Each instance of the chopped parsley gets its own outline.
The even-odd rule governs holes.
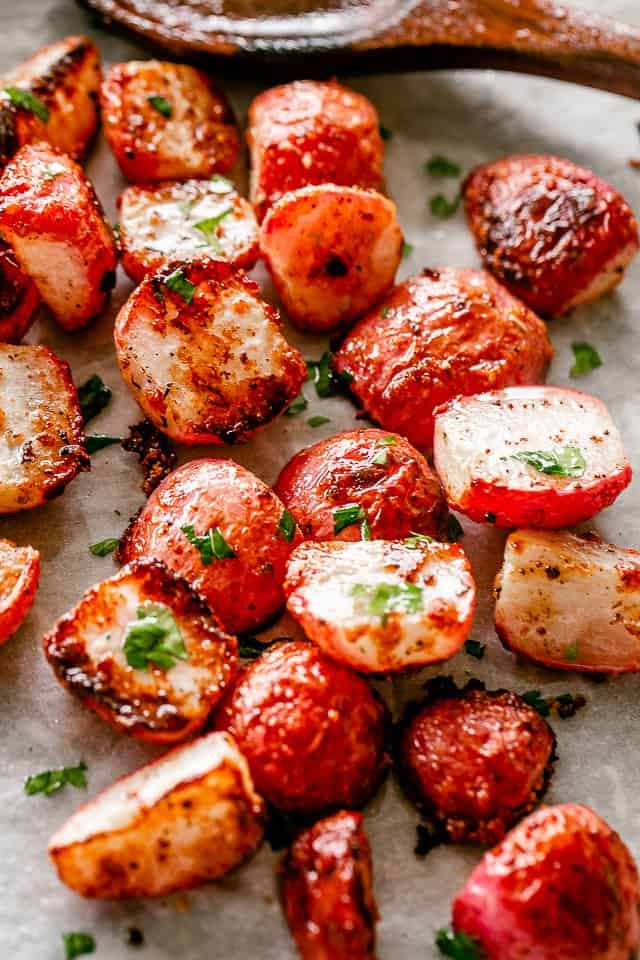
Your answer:
[[[308,402],[304,394],[300,393],[293,401],[285,412],[285,416],[295,416],[303,412],[308,407]]]
[[[99,414],[109,403],[112,396],[112,392],[104,383],[98,374],[94,374],[82,385],[78,389],[78,394],[81,410],[85,424]]]
[[[147,670],[150,662],[165,670],[172,668],[178,659],[185,660],[189,658],[178,626],[170,608],[163,603],[146,602],[137,608],[137,620],[129,624],[127,628],[123,648],[127,662],[134,669]]]
[[[119,542],[119,538],[107,538],[91,545],[90,544],[89,551],[93,556],[104,557],[112,553],[117,549]]]
[[[234,185],[229,179],[219,174],[213,174],[210,179],[211,187],[214,193],[224,194],[234,190]]]
[[[464,645],[465,653],[477,660],[483,660],[486,650],[486,644],[483,644],[476,640],[468,639]]]
[[[385,305],[381,309],[380,313],[383,318],[387,317],[389,313],[389,307]]]
[[[360,529],[362,541],[370,541],[372,538],[372,534],[370,525],[368,520],[366,518],[362,521]]]
[[[42,122],[46,123],[49,118],[49,109],[39,98],[29,91],[13,86],[9,86],[4,88],[3,92],[8,96],[11,103],[14,107],[25,110],[32,113],[39,118]]]
[[[84,932],[70,932],[62,935],[65,952],[65,960],[74,960],[77,956],[93,953],[96,947],[95,938],[91,935]]]
[[[307,380],[314,383],[317,395],[323,399],[334,395],[336,391],[332,374],[332,355],[330,351],[325,351],[319,361],[307,360]]]
[[[216,233],[217,227],[223,219],[233,212],[233,208],[229,207],[217,215],[202,220],[193,224],[194,228],[198,230],[203,234],[208,245],[212,246],[218,253],[221,248]]]
[[[573,717],[577,711],[585,706],[587,702],[582,694],[574,695],[570,693],[544,698],[539,690],[531,690],[521,694],[521,698],[538,712],[541,716],[546,717],[553,711],[562,719]]]
[[[575,662],[578,657],[578,647],[576,643],[567,647],[565,651],[565,659],[570,662]]]
[[[43,794],[49,796],[57,792],[67,785],[77,788],[86,788],[87,784],[86,772],[88,767],[83,761],[76,766],[47,770],[26,778],[24,785],[24,790],[27,795]]]
[[[181,528],[190,543],[199,551],[202,564],[207,567],[215,560],[221,560],[235,557],[236,553],[228,543],[219,527],[213,528],[203,535],[196,535],[193,525],[189,524]]]
[[[61,164],[51,164],[43,167],[42,170],[43,176],[47,179],[52,180],[66,173],[66,168]]]
[[[172,106],[164,97],[157,95],[154,95],[147,97],[147,102],[158,112],[162,115],[168,118],[172,116]]]
[[[333,510],[334,527],[334,534],[338,534],[344,529],[360,522],[366,519],[365,513],[362,507],[358,504],[352,504],[337,508]]]
[[[318,427],[331,422],[330,418],[325,416],[317,415],[310,417],[307,421],[308,425],[314,428]]]
[[[530,706],[538,712],[541,716],[545,717],[550,714],[550,706],[548,701],[542,697],[540,690],[530,690],[521,694],[521,698]]]
[[[238,639],[238,650],[239,656],[245,659],[254,659],[259,656],[268,649],[278,643],[291,641],[292,637],[277,637],[270,640],[260,641],[254,637],[242,637]]]
[[[432,215],[440,219],[450,219],[457,211],[462,197],[459,193],[452,201],[442,194],[435,194],[430,199],[429,204]]]
[[[386,447],[393,446],[397,445],[397,437],[392,435],[388,435],[381,438],[376,441],[376,447]]]
[[[574,363],[570,371],[570,376],[573,378],[579,377],[588,373],[602,365],[602,360],[598,352],[593,346],[586,342],[573,342],[572,347],[574,358]]]
[[[397,445],[397,438],[391,435],[381,438],[376,441],[376,448],[381,448],[378,453],[376,453],[372,459],[372,463],[383,466],[386,466],[388,459],[388,452],[385,448]]]
[[[374,454],[371,462],[376,465],[382,466],[386,466],[388,462],[388,450],[383,449]]]
[[[434,538],[428,535],[417,533],[412,531],[409,537],[404,539],[404,544],[409,547],[414,549],[423,543],[433,542]]]
[[[87,452],[90,455],[109,446],[121,443],[122,438],[105,435],[90,435],[85,438],[85,444]]]
[[[450,513],[447,519],[446,530],[449,542],[455,543],[464,536],[464,529],[454,514]]]
[[[437,154],[431,157],[425,164],[425,171],[429,176],[439,178],[452,177],[460,177],[461,169],[459,165],[444,155]]]
[[[380,136],[383,141],[387,141],[391,140],[393,136],[393,132],[388,128],[383,125],[379,125],[379,130]]]
[[[368,601],[367,613],[380,617],[383,625],[386,624],[389,613],[397,611],[412,613],[420,611],[423,606],[423,595],[422,588],[413,583],[407,581],[400,583],[355,584],[352,588],[351,594],[356,597],[365,597]]]
[[[296,527],[295,521],[291,513],[285,508],[278,524],[278,530],[286,542],[292,542],[295,535]]]
[[[575,478],[580,477],[584,474],[586,467],[586,462],[579,448],[570,446],[548,451],[525,451],[512,455],[512,459],[523,462],[543,474]]]
[[[412,253],[414,249],[413,245],[408,243],[405,241],[402,246],[401,255],[403,259],[408,258]]]
[[[481,960],[482,954],[476,941],[469,937],[461,931],[455,932],[449,928],[443,928],[438,931],[436,935],[435,943],[442,955],[457,960]]]
[[[164,282],[164,286],[179,295],[188,306],[191,303],[195,294],[197,287],[193,284],[184,276],[184,272],[181,268],[177,268]]]
[[[345,370],[337,372],[337,379],[342,387],[347,388],[352,384],[355,379],[354,373],[353,375],[349,370]]]

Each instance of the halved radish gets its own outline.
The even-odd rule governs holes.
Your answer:
[[[329,655],[365,673],[387,673],[441,661],[453,656],[463,644],[471,628],[475,602],[475,587],[466,555],[460,546],[432,541],[429,537],[413,536],[404,541],[385,541],[304,543],[292,553],[285,583],[288,608],[310,638]]]
[[[238,865],[256,850],[263,836],[264,803],[254,790],[247,763],[231,737],[223,733],[213,733],[173,750],[117,782],[75,812],[50,840],[49,854],[63,883],[85,897],[99,898],[157,896],[220,877]]]
[[[6,539],[0,539],[0,644],[4,643],[17,631],[32,605],[40,576],[40,553],[31,546],[21,547]]]
[[[543,665],[557,669],[615,673],[640,670],[640,551],[620,548],[603,542],[593,535],[581,537],[565,531],[555,532],[519,530],[510,534],[506,543],[503,567],[496,580],[495,625],[502,642],[516,653]]]
[[[473,519],[508,527],[528,526],[546,528],[568,526],[590,518],[613,502],[631,481],[631,470],[620,436],[604,404],[595,397],[569,389],[541,386],[537,387],[514,387],[456,399],[438,409],[435,425],[434,454],[436,468],[451,506]]]

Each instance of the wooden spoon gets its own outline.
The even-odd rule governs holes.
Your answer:
[[[212,56],[226,61],[226,69],[235,64],[243,72],[265,77],[264,67],[268,67],[268,81],[288,75],[318,76],[331,74],[470,67],[485,67],[526,72],[566,80],[640,98],[640,29],[547,0],[265,0],[82,0],[108,20],[124,26],[155,46],[185,58]]]

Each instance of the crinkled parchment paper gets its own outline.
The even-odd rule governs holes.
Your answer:
[[[41,651],[40,636],[91,584],[115,571],[112,559],[89,556],[88,544],[120,533],[143,500],[136,458],[113,446],[93,456],[93,470],[74,481],[63,496],[42,509],[0,520],[0,535],[39,548],[44,564],[35,606],[19,633],[0,651],[0,957],[4,960],[54,960],[63,956],[61,932],[81,929],[95,934],[98,960],[117,960],[137,954],[126,942],[128,926],[144,930],[145,946],[137,953],[146,960],[246,960],[288,960],[295,955],[279,909],[274,873],[276,856],[266,845],[251,863],[220,883],[155,901],[85,902],[59,884],[45,854],[48,837],[86,796],[71,787],[50,798],[24,796],[23,781],[28,774],[85,760],[89,769],[88,797],[151,757],[155,750],[112,732],[57,685]],[[435,192],[455,193],[456,182],[430,180],[422,166],[432,153],[445,153],[464,168],[510,152],[549,150],[583,163],[620,187],[638,211],[640,173],[629,168],[627,159],[640,154],[640,104],[569,85],[488,72],[361,77],[353,84],[372,99],[393,136],[387,146],[386,169],[389,190],[398,205],[401,222],[414,251],[401,267],[401,278],[426,266],[474,265],[478,262],[461,213],[445,223],[431,218],[426,200]],[[640,856],[640,679],[634,676],[601,684],[520,664],[499,645],[492,628],[491,583],[499,566],[504,534],[465,522],[464,545],[470,555],[480,592],[473,637],[489,646],[481,663],[462,653],[443,667],[460,681],[472,676],[519,691],[539,687],[544,693],[583,692],[589,703],[573,720],[552,720],[559,739],[559,762],[547,800],[587,802],[619,829],[636,854]],[[435,929],[448,922],[450,899],[480,855],[472,848],[440,848],[421,861],[413,855],[417,817],[390,778],[367,810],[366,823],[373,845],[377,897],[381,913],[379,952],[380,960],[431,960]],[[623,545],[640,546],[640,304],[640,262],[635,263],[620,291],[549,326],[557,353],[548,380],[568,385],[572,340],[588,340],[600,350],[604,366],[575,383],[605,399],[625,438],[639,480],[593,525],[603,536]],[[91,424],[91,432],[121,434],[140,416],[117,371],[112,342],[113,317],[132,287],[121,272],[110,308],[99,322],[77,336],[64,335],[44,316],[33,329],[28,339],[47,344],[69,361],[78,384],[97,371],[114,390],[112,405]],[[0,0],[0,69],[8,67],[41,44],[73,32],[88,32],[98,42],[106,63],[140,54],[134,45],[100,27],[71,0]],[[307,384],[308,409],[301,417],[281,418],[244,447],[217,449],[216,455],[231,456],[271,483],[293,452],[336,431],[356,425],[355,411],[345,398],[318,399]],[[123,181],[101,139],[87,168],[110,217],[115,220],[115,199]],[[440,671],[433,669],[411,679],[380,684],[393,710],[399,710],[415,685]],[[241,119],[258,88],[221,79]],[[609,0],[605,12],[640,23],[636,0]],[[319,358],[326,342],[291,332],[306,358]],[[332,422],[314,430],[305,421],[311,414],[326,414]],[[270,635],[294,633],[287,621],[272,628]],[[270,298],[273,294],[261,270],[255,271]],[[247,174],[239,169],[236,180],[244,187]],[[602,10],[598,0],[585,5]]]

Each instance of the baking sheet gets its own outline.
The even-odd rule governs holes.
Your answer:
[[[0,521],[0,535],[37,546],[43,557],[42,579],[35,606],[21,630],[0,652],[0,957],[15,960],[54,960],[63,956],[61,932],[80,929],[96,936],[98,960],[116,960],[137,954],[144,958],[293,960],[295,954],[280,913],[273,870],[277,857],[266,845],[248,866],[219,883],[154,901],[85,902],[60,885],[46,857],[47,838],[86,796],[70,787],[51,798],[24,796],[22,783],[27,774],[86,760],[91,796],[159,751],[113,732],[57,685],[41,651],[40,636],[92,583],[114,572],[112,559],[90,557],[88,544],[121,533],[129,516],[141,505],[140,474],[135,457],[113,446],[93,456],[93,471],[76,479],[63,497],[41,509]],[[621,188],[637,211],[640,173],[629,168],[627,159],[640,154],[638,103],[577,87],[505,74],[448,72],[357,79],[353,84],[372,99],[393,136],[387,147],[386,174],[412,254],[401,266],[401,278],[428,266],[478,264],[461,212],[447,223],[431,218],[426,201],[435,192],[455,193],[455,182],[430,180],[421,168],[430,155],[444,152],[464,168],[513,151],[553,151],[589,166]],[[482,663],[461,654],[441,668],[380,685],[391,707],[398,711],[417,684],[445,669],[461,681],[473,676],[520,692],[537,687],[547,694],[584,692],[589,704],[573,720],[551,720],[559,738],[559,761],[547,800],[587,802],[621,831],[637,857],[640,853],[640,766],[637,759],[640,679],[633,676],[600,684],[519,664],[493,636],[490,586],[499,566],[504,534],[465,522],[464,545],[471,557],[480,595],[473,637],[489,646]],[[472,848],[440,848],[421,861],[413,855],[417,817],[390,778],[367,810],[366,824],[373,846],[376,892],[382,918],[379,927],[379,960],[432,960],[434,931],[448,922],[451,898],[481,854]],[[605,399],[626,440],[632,464],[640,476],[638,401],[640,370],[640,261],[635,262],[619,292],[550,325],[556,355],[548,381],[568,385],[572,340],[589,340],[602,354],[604,365],[577,384]],[[90,431],[120,435],[140,416],[117,371],[112,344],[112,318],[132,287],[121,273],[107,314],[87,331],[71,338],[43,317],[27,339],[48,344],[69,361],[78,384],[97,371],[114,390],[112,405],[90,425]],[[134,45],[100,27],[70,0],[22,0],[18,4],[0,0],[0,69],[8,67],[41,44],[73,32],[87,32],[98,42],[106,63],[141,54]],[[244,447],[202,450],[192,455],[230,455],[270,483],[293,452],[336,431],[357,425],[354,408],[344,398],[318,399],[308,384],[309,409],[299,417],[281,418]],[[640,481],[592,524],[606,538],[623,545],[640,546]],[[115,198],[123,182],[102,140],[87,167],[110,217],[115,220]],[[241,119],[258,86],[223,82]],[[640,24],[636,0],[609,0],[606,12]],[[326,341],[290,332],[306,358],[319,358]],[[130,926],[143,930],[146,945],[138,951],[125,945]],[[332,422],[313,431],[305,422],[313,413],[328,416]],[[274,626],[267,635],[294,634],[289,622]],[[261,270],[255,271],[270,299],[272,292]],[[597,0],[582,5],[602,9]]]

